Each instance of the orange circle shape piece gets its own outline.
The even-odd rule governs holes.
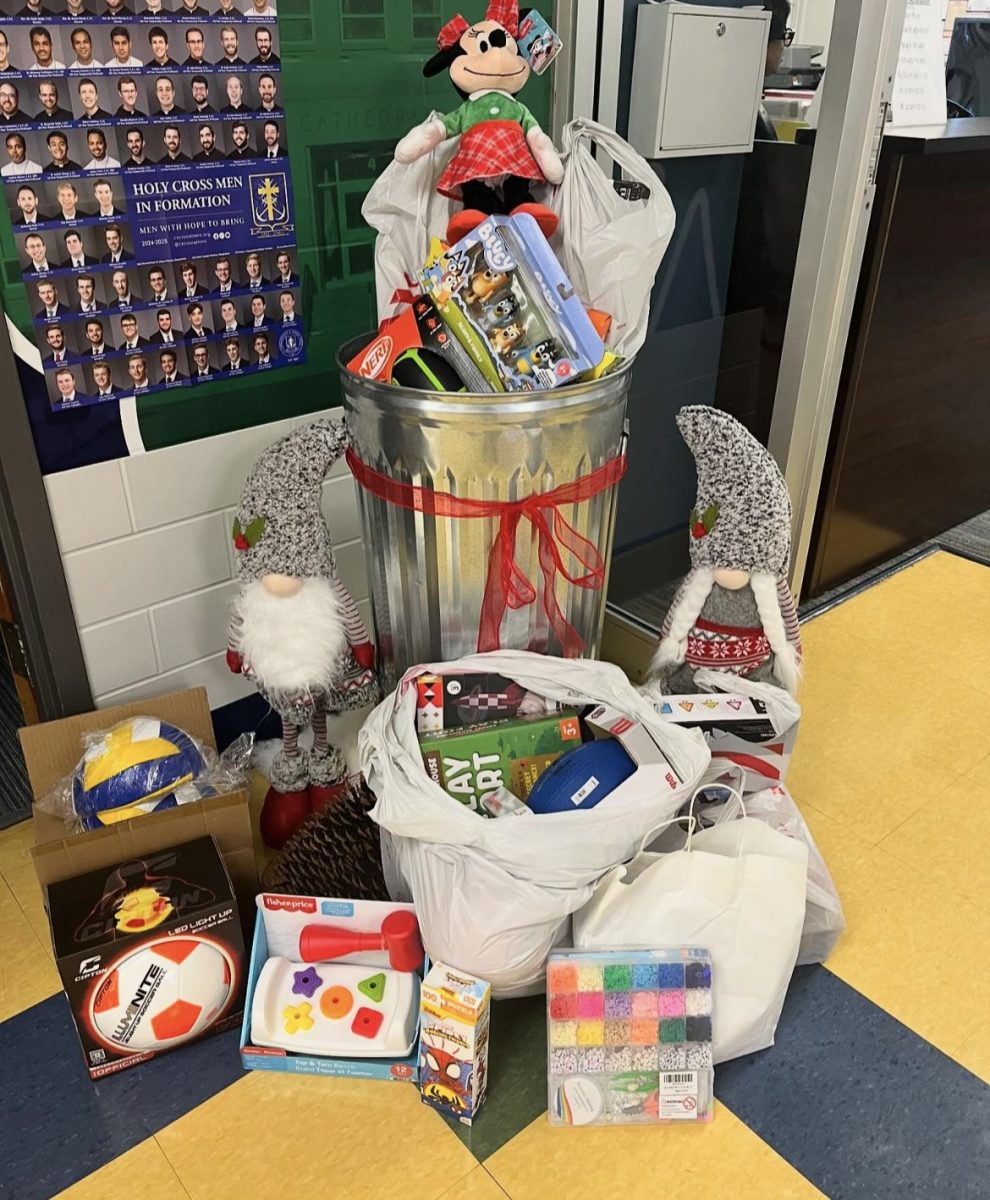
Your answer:
[[[320,1005],[323,1015],[331,1019],[343,1019],[351,1010],[354,1004],[352,993],[346,986],[337,985],[328,988],[324,991],[320,999]]]

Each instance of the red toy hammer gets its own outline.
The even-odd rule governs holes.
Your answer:
[[[415,914],[400,909],[390,914],[383,920],[379,934],[361,932],[333,925],[311,924],[305,926],[300,934],[299,953],[303,962],[323,962],[358,952],[383,950],[387,952],[391,969],[408,972],[418,970],[423,963],[424,951]]]

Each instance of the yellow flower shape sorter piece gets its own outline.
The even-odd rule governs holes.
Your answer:
[[[296,1006],[287,1006],[283,1011],[284,1025],[286,1034],[295,1034],[299,1032],[306,1032],[313,1028],[314,1022],[310,1015],[313,1007],[305,1001]]]

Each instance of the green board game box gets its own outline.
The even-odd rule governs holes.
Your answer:
[[[489,816],[480,805],[480,797],[501,787],[525,801],[540,775],[562,755],[582,744],[580,724],[575,711],[535,716],[421,736],[420,745],[427,774],[452,797],[483,816]]]

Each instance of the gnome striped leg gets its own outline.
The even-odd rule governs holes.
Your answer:
[[[327,732],[327,717],[326,698],[316,700],[312,720],[313,736],[314,740],[309,773],[310,779],[309,794],[312,810],[319,811],[343,796],[346,790],[346,765],[342,754],[338,748],[329,744]]]

